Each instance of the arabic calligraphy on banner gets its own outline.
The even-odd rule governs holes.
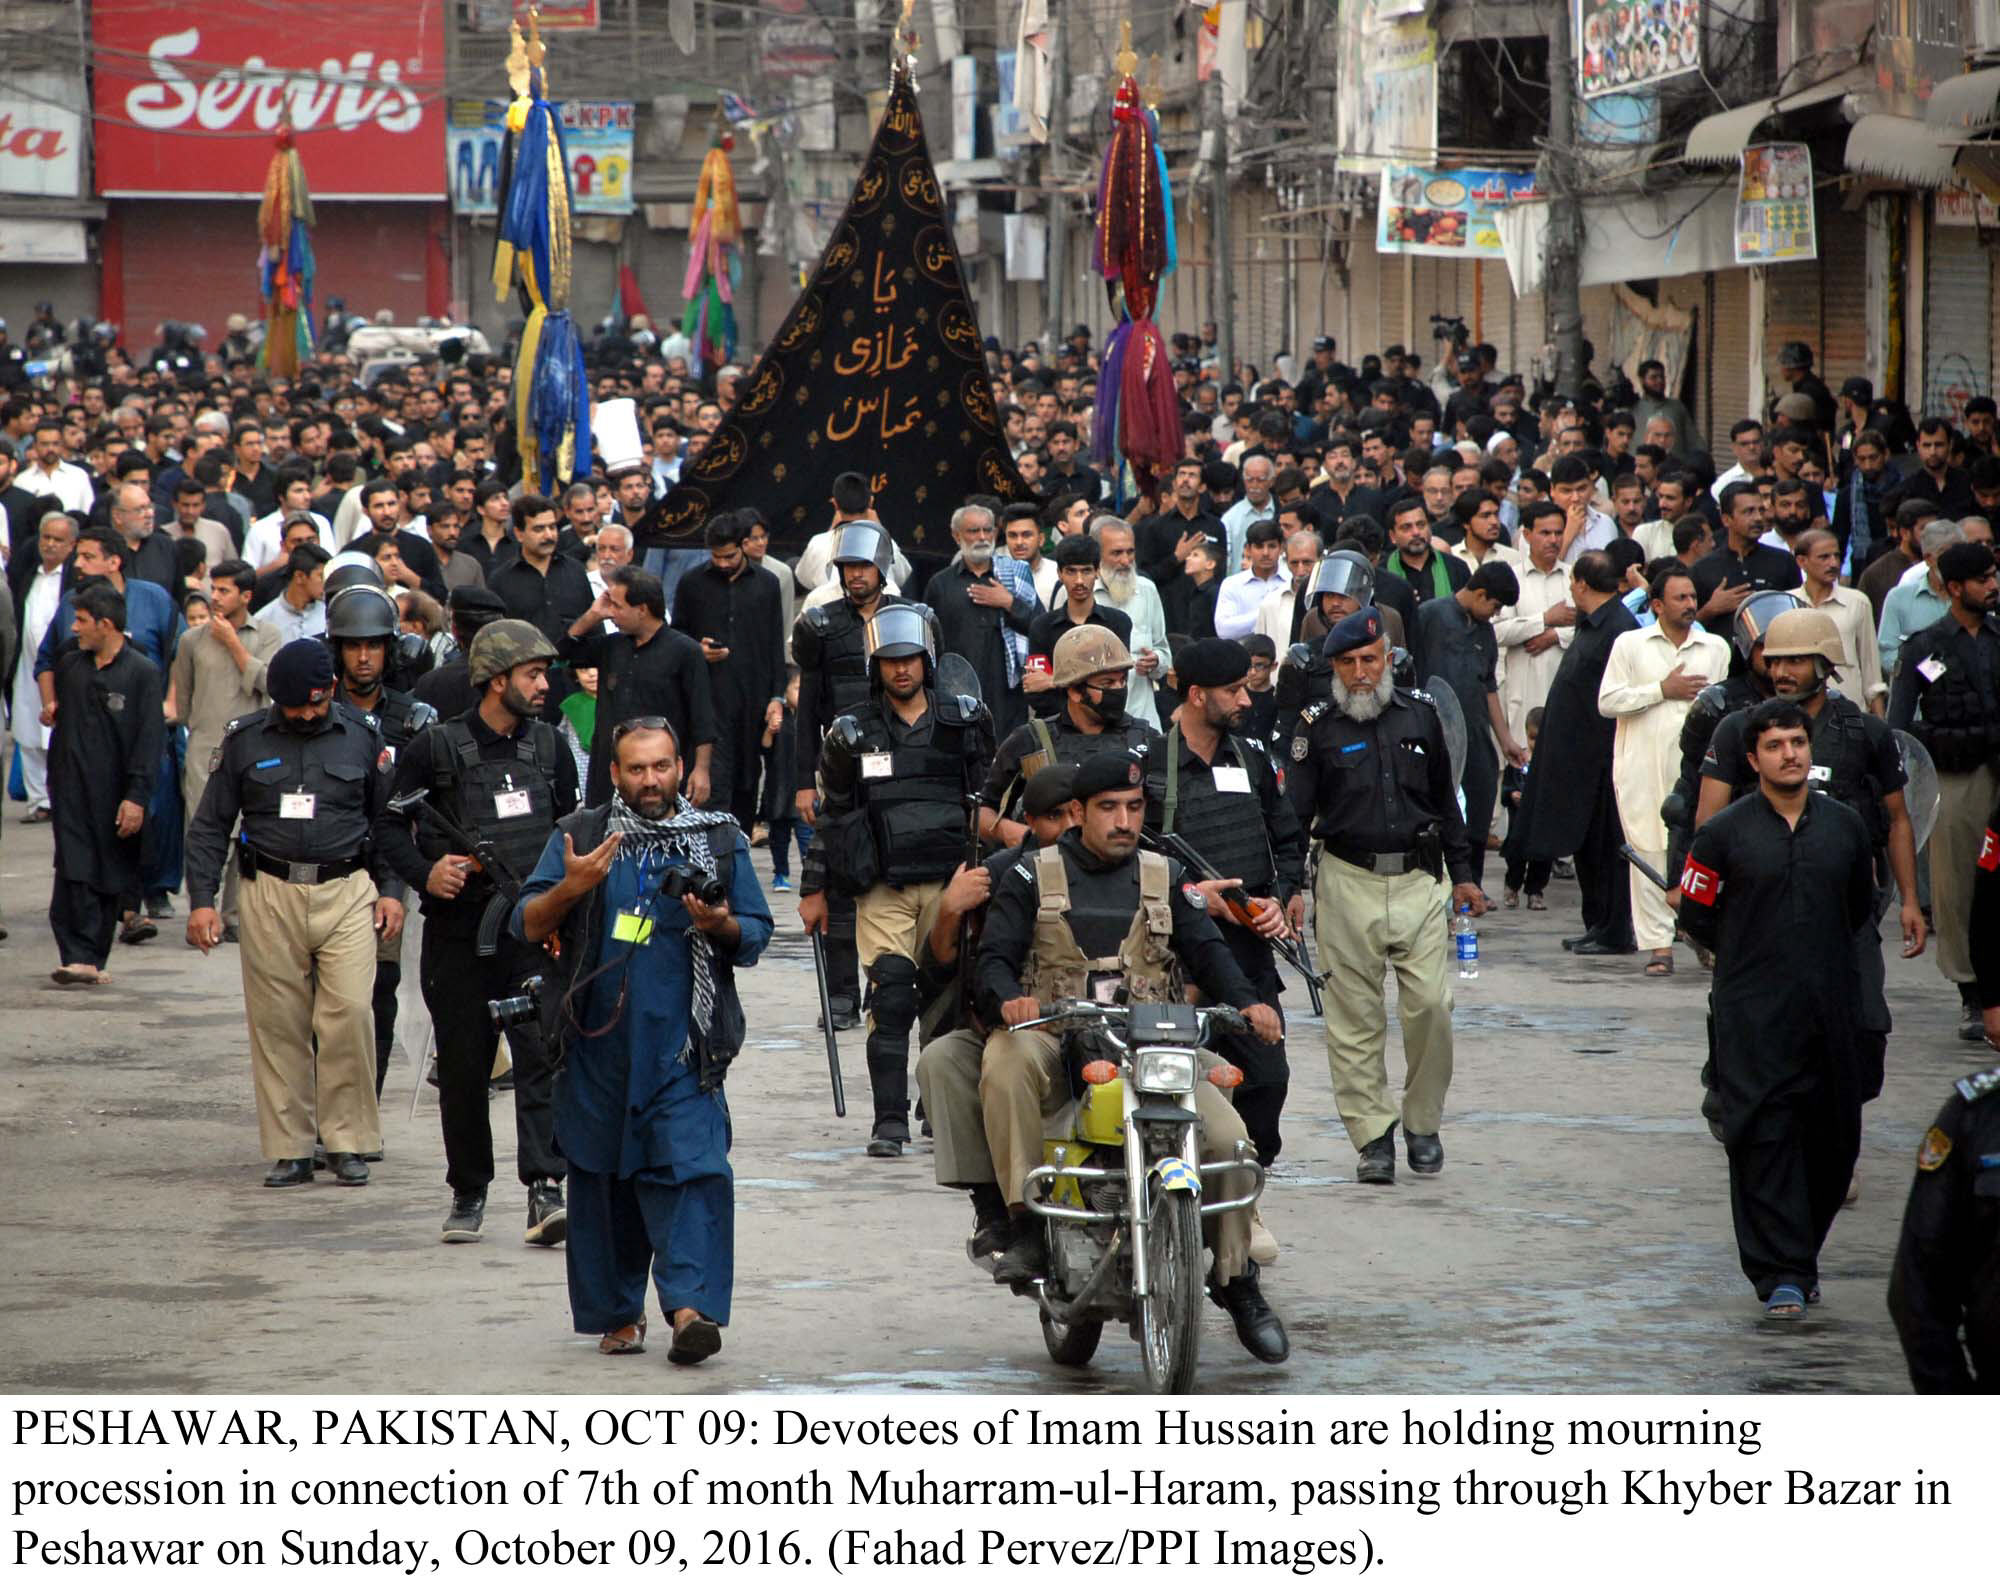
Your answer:
[[[774,552],[795,552],[827,522],[826,502],[836,475],[853,470],[871,478],[878,517],[907,551],[949,553],[948,518],[970,493],[991,493],[1005,500],[1030,497],[1005,447],[986,374],[981,340],[911,91],[900,82],[892,93],[852,194],[812,277],[763,354],[741,400],[663,502],[642,550],[688,543],[715,512],[755,505],[770,525]]]
[[[1700,69],[1701,60],[1701,6],[1698,0],[1575,0],[1575,38],[1581,92],[1588,98],[1643,86]]]
[[[1735,261],[1740,265],[1812,260],[1817,254],[1811,157],[1806,144],[1772,143],[1747,147],[1742,154],[1735,227]]]
[[[1495,211],[1511,203],[1539,196],[1533,174],[1487,170],[1440,170],[1393,164],[1383,170],[1378,211],[1377,252],[1438,256],[1500,259],[1504,256]]]

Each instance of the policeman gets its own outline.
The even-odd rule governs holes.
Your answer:
[[[1487,903],[1471,876],[1470,855],[1442,727],[1428,695],[1392,684],[1380,612],[1364,608],[1330,631],[1324,650],[1333,661],[1332,696],[1307,708],[1291,744],[1288,789],[1319,850],[1314,919],[1321,969],[1326,973],[1325,1032],[1337,1107],[1359,1154],[1356,1182],[1387,1185],[1395,1182],[1394,1129],[1401,1118],[1411,1170],[1432,1175],[1444,1166],[1439,1127],[1453,1062],[1447,902],[1481,915]],[[1394,966],[1407,1071],[1400,1113],[1388,1096],[1383,972]]]
[[[910,602],[885,590],[895,550],[886,530],[876,521],[856,521],[841,527],[831,557],[841,588],[840,598],[808,607],[800,616],[792,634],[792,656],[801,676],[796,721],[798,764],[797,815],[811,825],[816,814],[818,759],[822,740],[835,718],[867,701],[871,691],[865,626],[878,610]],[[850,897],[836,893],[830,900],[826,950],[830,999],[836,1030],[858,1026],[860,997],[854,909]]]
[[[540,716],[547,694],[546,671],[555,649],[529,622],[502,618],[481,628],[468,655],[468,675],[480,698],[474,709],[425,731],[399,756],[395,776],[397,802],[428,793],[382,821],[378,839],[394,868],[424,899],[420,984],[435,1025],[440,1115],[453,1205],[441,1231],[445,1244],[477,1241],[481,1234],[486,1193],[495,1172],[487,1090],[498,1038],[488,1002],[520,995],[545,964],[541,951],[493,929],[546,847],[557,820],[576,808],[580,795],[574,757]],[[511,1027],[518,1173],[528,1192],[526,1241],[539,1246],[558,1246],[567,1232],[562,1183],[566,1167],[554,1144],[551,1099],[552,1064],[538,1024],[531,1021]],[[491,871],[472,855],[475,845],[491,845]]]
[[[918,958],[920,993],[928,995],[922,1023],[925,1040],[917,1062],[917,1076],[925,1111],[935,1130],[934,1177],[940,1186],[969,1192],[974,1210],[974,1232],[966,1251],[975,1263],[1006,1248],[1012,1237],[1006,1204],[998,1186],[978,1096],[986,1028],[968,1004],[969,962],[960,959],[961,925],[969,916],[979,920],[995,886],[1009,870],[1039,849],[1052,846],[1075,821],[1072,765],[1052,763],[1035,774],[1020,799],[1031,833],[1020,845],[1005,847],[975,867],[961,866],[946,887]]]
[[[374,719],[394,762],[419,732],[437,719],[436,710],[409,692],[389,686],[387,680],[399,632],[398,610],[384,588],[363,581],[343,587],[328,598],[326,642],[335,656],[338,701]],[[376,1046],[376,1093],[380,1095],[390,1063],[395,1031],[402,937],[400,932],[379,942],[373,1003]]]
[[[1920,1393],[2000,1392],[2000,1066],[1963,1076],[1918,1146],[1917,1166],[1889,1283],[1888,1301],[1915,1389]]]
[[[271,707],[230,722],[211,760],[211,774],[188,834],[190,913],[187,940],[205,953],[220,942],[223,925],[214,903],[233,828],[241,817],[241,961],[262,1147],[274,1165],[263,1183],[276,1187],[311,1183],[316,1134],[328,1149],[330,1170],[338,1184],[363,1185],[370,1175],[362,1155],[381,1150],[373,1078],[372,992],[378,936],[394,937],[403,927],[402,887],[371,842],[371,830],[388,797],[388,755],[375,724],[335,703],[332,653],[318,639],[299,639],[277,650],[266,674]]]
[[[1072,785],[1079,825],[1013,868],[993,894],[975,963],[978,1007],[990,1025],[1012,1027],[1039,1016],[1048,1001],[1111,994],[1137,1004],[1179,1001],[1184,973],[1212,1000],[1242,1009],[1257,1036],[1274,1044],[1282,1033],[1279,1017],[1241,973],[1206,912],[1205,899],[1177,863],[1137,847],[1144,818],[1143,768],[1132,755],[1102,751],[1077,767]],[[1000,1030],[987,1040],[979,1091],[988,1141],[1012,1220],[1011,1242],[994,1265],[994,1281],[1012,1285],[1044,1273],[1046,1249],[1035,1218],[1024,1205],[1024,1176],[1041,1161],[1044,1113],[1068,1096],[1061,1042],[1046,1032]],[[1215,1255],[1210,1295],[1232,1318],[1240,1343],[1259,1360],[1276,1364],[1289,1353],[1284,1327],[1261,1293],[1256,1265],[1248,1259],[1250,1213],[1243,1208],[1203,1219],[1204,1235]],[[1200,1120],[1202,1161],[1227,1163],[1247,1136],[1242,1120],[1212,1084],[1198,1080],[1193,1100]]]
[[[1002,741],[981,794],[981,835],[1013,845],[1026,837],[1027,826],[1009,814],[1026,782],[1043,767],[1060,762],[1074,765],[1106,749],[1128,755],[1160,737],[1151,724],[1126,716],[1127,679],[1135,664],[1124,642],[1105,628],[1086,624],[1063,633],[1050,654],[1052,687],[1066,694],[1064,706],[1049,718],[1036,717],[1012,732]]]
[[[814,842],[806,857],[798,912],[808,932],[824,931],[828,921],[827,887],[831,884],[856,900],[858,955],[870,982],[867,1062],[875,1102],[869,1157],[897,1158],[909,1139],[907,1101],[909,1035],[919,1013],[916,959],[945,885],[968,853],[968,801],[993,755],[992,719],[978,699],[935,692],[936,644],[923,606],[903,604],[879,610],[865,628],[872,696],[834,721],[821,748],[820,779],[824,789]]]
[[[1724,680],[1704,687],[1690,707],[1680,734],[1681,764],[1676,782],[1660,809],[1668,834],[1667,875],[1677,878],[1693,833],[1702,786],[1702,768],[1713,734],[1723,718],[1773,694],[1765,668],[1763,644],[1768,625],[1779,615],[1800,606],[1794,594],[1783,591],[1764,591],[1743,600],[1733,619],[1733,640],[1740,663]]]
[[[1922,952],[1928,930],[1916,898],[1914,833],[1902,790],[1907,781],[1894,733],[1885,722],[1827,686],[1845,651],[1833,617],[1820,611],[1794,607],[1773,619],[1761,645],[1764,668],[1776,696],[1800,705],[1810,722],[1811,785],[1857,812],[1868,831],[1880,880],[1885,863],[1900,895],[1905,958]],[[1881,1092],[1887,1036],[1891,1028],[1879,934],[1874,913],[1855,939],[1854,961],[1862,990],[1862,1101],[1870,1100]],[[1755,790],[1758,781],[1746,742],[1747,710],[1725,716],[1715,730],[1701,768],[1702,784],[1696,819],[1697,829],[1732,801]]]
[[[1270,940],[1304,926],[1305,838],[1263,745],[1238,733],[1249,712],[1248,655],[1240,642],[1210,637],[1184,647],[1176,654],[1175,671],[1186,690],[1184,700],[1165,738],[1154,738],[1144,750],[1148,832],[1183,837],[1216,874],[1234,884],[1196,882],[1208,895],[1208,911],[1243,973],[1263,1001],[1278,1006],[1282,990]],[[1256,1038],[1235,1033],[1222,1050],[1245,1074],[1234,1100],[1264,1167],[1270,1167],[1282,1149],[1278,1125],[1290,1078],[1283,1041],[1266,1046]],[[1224,900],[1222,891],[1239,885],[1252,899],[1252,914],[1246,917]]]
[[[478,700],[469,683],[467,652],[479,629],[505,615],[505,606],[498,597],[481,585],[458,585],[451,590],[449,601],[453,639],[459,650],[455,656],[421,676],[412,688],[416,697],[432,706],[439,717],[455,718],[476,705]]]
[[[1986,812],[2000,792],[2000,640],[2000,585],[1991,548],[1984,543],[1956,543],[1939,554],[1936,569],[1951,607],[1944,617],[1906,640],[1892,689],[1888,716],[1891,726],[1909,730],[1929,752],[1938,770],[1941,806],[1928,848],[1939,967],[1961,992],[1960,1038],[1981,1041],[1983,1032],[1968,938],[1970,886]]]

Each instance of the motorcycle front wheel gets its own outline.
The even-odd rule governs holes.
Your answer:
[[[1191,1192],[1165,1189],[1155,1182],[1145,1247],[1148,1292],[1141,1314],[1141,1348],[1148,1388],[1155,1393],[1177,1394],[1192,1391],[1197,1364],[1203,1280],[1199,1198]]]
[[[1043,1335],[1049,1356],[1058,1364],[1079,1367],[1089,1363],[1098,1348],[1104,1325],[1102,1321],[1082,1321],[1066,1324],[1058,1322],[1043,1312],[1040,1319]]]

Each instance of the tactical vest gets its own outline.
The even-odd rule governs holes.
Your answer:
[[[432,705],[417,698],[413,693],[384,687],[378,707],[369,713],[381,731],[385,744],[398,756],[414,737],[424,729],[438,720],[438,712]]]
[[[1075,767],[1104,749],[1130,752],[1154,739],[1157,732],[1140,720],[1123,719],[1118,727],[1092,735],[1077,729],[1060,713],[1054,722],[1037,716],[1027,721],[1035,744],[1033,750],[1023,755],[1003,811],[1017,815],[1019,796],[1027,782],[1044,767],[1057,764]]]
[[[1122,973],[1129,1002],[1154,1003],[1177,1001],[1181,995],[1181,973],[1172,946],[1169,867],[1165,858],[1147,850],[1139,852],[1139,903],[1116,955],[1089,958],[1082,953],[1069,919],[1074,910],[1065,862],[1059,846],[1038,848],[1033,857],[1039,900],[1032,946],[1023,976],[1023,993],[1046,1003],[1062,997],[1088,997],[1093,973]]]
[[[554,794],[562,741],[551,726],[536,720],[527,721],[514,739],[513,753],[496,759],[484,758],[470,725],[463,718],[442,722],[434,756],[434,792],[455,821],[475,836],[489,841],[516,879],[525,881],[540,859],[556,821]],[[420,848],[431,860],[452,851],[448,839],[420,818]],[[493,893],[491,879],[482,873],[469,879],[462,895],[479,901]]]
[[[872,696],[866,641],[866,624],[844,598],[808,610],[807,618],[820,645],[821,695],[827,721],[858,709]],[[909,602],[898,595],[884,594],[877,606],[878,610]]]
[[[2000,752],[2000,701],[1990,669],[2000,660],[1989,653],[1987,665],[1960,663],[1955,656],[1943,661],[1943,672],[1921,689],[1911,733],[1930,753],[1940,773],[1972,773]],[[1924,641],[1924,651],[1906,653],[1905,665],[1924,663],[1936,650],[1938,644]],[[1995,628],[1990,618],[1984,625],[1982,636]],[[1978,644],[1991,649],[1992,642]]]
[[[1268,894],[1277,875],[1259,791],[1262,776],[1273,772],[1267,756],[1237,736],[1226,737],[1226,746],[1218,751],[1217,762],[1223,762],[1231,748],[1251,784],[1249,794],[1217,791],[1211,774],[1181,771],[1179,726],[1150,748],[1146,784],[1148,821],[1162,833],[1182,835],[1221,875],[1240,878],[1249,894]]]
[[[863,771],[857,785],[876,845],[881,881],[899,887],[947,879],[966,858],[968,814],[964,799],[976,782],[978,733],[971,725],[952,722],[946,717],[947,698],[931,697],[932,725],[928,744],[896,743],[878,703],[863,707],[852,715],[863,731],[865,755],[889,757],[889,774],[872,776]]]
[[[1882,789],[1871,776],[1868,731],[1860,709],[1843,697],[1828,695],[1811,736],[1812,765],[1808,783],[1851,808],[1861,817],[1874,847],[1884,846],[1887,832],[1881,808]]]

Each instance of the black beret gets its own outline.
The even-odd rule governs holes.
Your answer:
[[[1344,618],[1328,632],[1322,651],[1328,657],[1354,650],[1382,639],[1383,625],[1379,611],[1371,606],[1360,610]]]
[[[1179,647],[1174,653],[1173,670],[1183,686],[1215,687],[1231,685],[1247,676],[1250,665],[1249,656],[1242,643],[1232,639],[1206,638]]]
[[[499,615],[506,613],[506,606],[499,596],[483,585],[462,584],[451,589],[448,599],[449,609],[455,613],[483,611]]]
[[[1106,792],[1136,788],[1142,784],[1143,771],[1137,759],[1127,752],[1119,750],[1100,750],[1075,768],[1071,785],[1071,798],[1082,802]]]
[[[1976,580],[1994,573],[1996,562],[1991,546],[1980,542],[1958,542],[1943,550],[1937,561],[1937,571],[1940,581],[1946,584]]]
[[[1074,798],[1074,767],[1068,764],[1054,764],[1038,770],[1028,781],[1022,800],[1022,808],[1028,817],[1046,816]]]
[[[267,669],[266,690],[273,702],[282,706],[297,707],[325,700],[331,693],[336,678],[330,648],[318,638],[300,638],[284,645],[271,658]]]

